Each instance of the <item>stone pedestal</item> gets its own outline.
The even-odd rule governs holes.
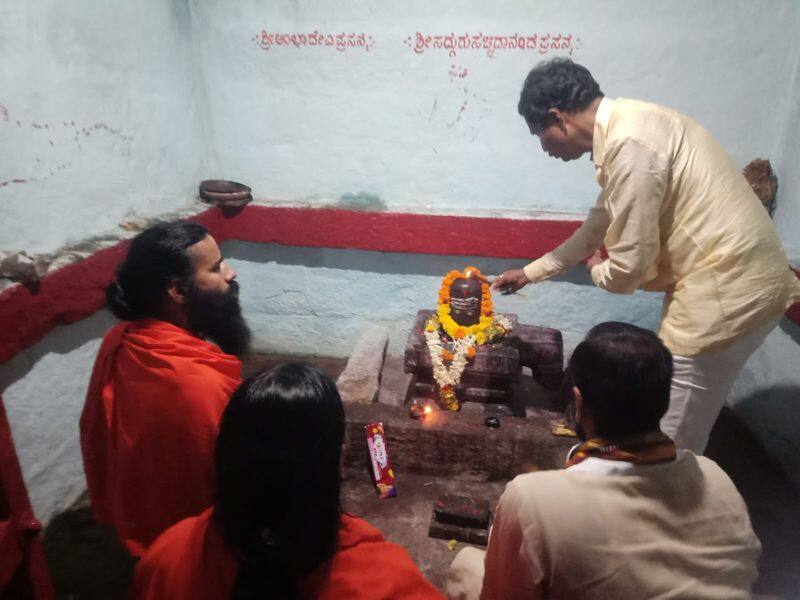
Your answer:
[[[563,343],[560,331],[555,329],[519,324],[516,315],[505,314],[512,321],[513,332],[496,343],[477,346],[474,358],[467,364],[459,385],[455,387],[457,396],[462,403],[471,402],[498,404],[506,404],[513,407],[522,404],[513,398],[514,382],[522,373],[522,367],[529,367],[535,381],[546,389],[555,390],[561,385],[563,378]],[[406,403],[415,400],[424,403],[436,403],[436,385],[433,377],[431,361],[424,334],[426,320],[435,313],[429,310],[420,310],[408,338],[404,355],[404,371],[413,375],[406,397]]]

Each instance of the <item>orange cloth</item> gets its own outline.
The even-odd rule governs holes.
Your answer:
[[[344,514],[341,519],[338,550],[332,559],[312,574],[302,587],[301,597],[323,600],[444,599],[443,595],[423,576],[404,549],[385,540],[380,532],[364,520]],[[212,517],[212,508],[197,517],[185,519],[162,534],[137,565],[132,597],[142,600],[217,600],[230,597],[238,570],[238,561],[224,545],[221,532]]]
[[[128,550],[135,556],[140,556],[160,533],[183,518],[199,514],[213,502],[213,451],[222,412],[230,396],[241,381],[241,362],[235,357],[224,353],[217,347],[170,323],[151,319],[121,323],[110,330],[105,337],[95,363],[80,424],[81,444],[89,492],[96,517],[99,521],[112,524]]]

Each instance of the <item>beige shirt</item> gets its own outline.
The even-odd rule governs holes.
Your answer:
[[[523,474],[509,483],[499,503],[485,558],[481,600],[557,598],[593,599],[694,598],[729,600],[749,598],[751,586],[757,575],[756,565],[761,545],[753,532],[745,503],[727,475],[712,460],[680,450],[678,460],[663,465],[635,466],[628,463],[590,458],[567,470]]]
[[[530,282],[543,281],[576,265],[604,243],[610,257],[592,269],[591,276],[597,286],[616,293],[631,293],[638,288],[665,293],[659,336],[673,353],[686,356],[721,349],[744,335],[777,318],[794,302],[800,301],[800,283],[793,274],[769,216],[734,163],[709,133],[693,120],[667,108],[631,99],[601,100],[595,120],[592,157],[602,191],[583,225],[563,244],[524,268]]]

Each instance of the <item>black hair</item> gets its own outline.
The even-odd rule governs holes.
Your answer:
[[[672,355],[655,333],[626,323],[608,322],[594,326],[575,350],[569,361],[569,370],[573,383],[580,391],[585,405],[593,419],[598,437],[619,438],[658,430],[660,421],[669,406],[671,378],[673,370]]]
[[[155,224],[134,237],[125,260],[116,269],[116,280],[108,285],[105,291],[106,304],[117,317],[123,320],[131,320],[158,316],[168,287],[173,280],[178,279],[190,283],[195,270],[188,249],[208,236],[207,228],[191,222],[179,221]]]
[[[553,107],[565,112],[584,111],[596,98],[604,96],[598,84],[586,68],[565,58],[555,58],[550,60],[541,62],[530,71],[525,80],[518,104],[518,111],[529,126],[544,127],[550,124],[549,110]]]
[[[285,364],[247,379],[234,393],[223,414],[215,454],[216,477],[215,518],[221,528],[226,545],[239,557],[240,566],[232,598],[297,598],[301,579],[330,559],[336,551],[341,512],[339,503],[341,450],[345,431],[344,409],[335,384],[317,368],[299,364]]]

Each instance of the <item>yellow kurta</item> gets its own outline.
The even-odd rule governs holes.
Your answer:
[[[599,106],[594,127],[592,158],[596,167],[596,179],[603,190],[583,225],[564,244],[525,267],[526,276],[533,282],[543,281],[577,264],[604,243],[610,258],[592,269],[591,276],[597,286],[616,293],[631,293],[636,289],[665,292],[659,336],[673,353],[686,356],[722,349],[744,335],[777,318],[794,302],[800,301],[800,282],[794,276],[769,216],[730,157],[701,125],[680,113],[658,105],[627,99],[610,100],[604,97]]]

